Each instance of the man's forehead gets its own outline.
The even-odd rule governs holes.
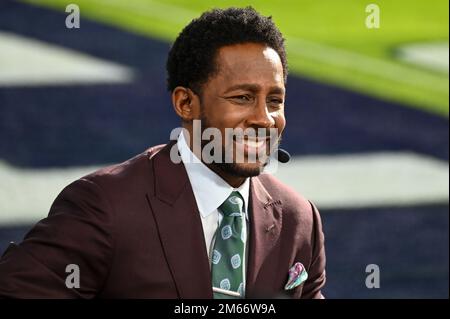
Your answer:
[[[259,81],[268,81],[272,83],[277,83],[284,86],[283,71],[281,60],[277,52],[271,48],[262,44],[252,43],[241,44],[226,46],[219,49],[216,60],[218,71],[218,75],[225,80],[235,82],[248,83],[252,83],[258,78]]]
[[[265,45],[257,43],[244,43],[242,44],[237,44],[225,46],[219,48],[217,56],[217,62],[222,66],[230,66],[241,65],[246,64],[266,62],[282,67],[281,60],[277,52],[273,49]]]

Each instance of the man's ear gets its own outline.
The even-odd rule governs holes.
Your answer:
[[[189,89],[184,87],[178,86],[173,90],[172,95],[172,103],[175,111],[177,115],[181,118],[183,122],[190,122],[194,119],[198,119],[200,115],[200,107],[198,98],[193,91]]]

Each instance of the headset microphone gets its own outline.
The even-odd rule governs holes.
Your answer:
[[[277,152],[277,157],[278,161],[282,163],[286,163],[290,161],[291,156],[288,152],[282,149],[278,149]]]

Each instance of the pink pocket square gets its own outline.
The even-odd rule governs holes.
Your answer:
[[[294,288],[298,286],[304,282],[308,277],[308,275],[302,263],[298,262],[296,262],[289,270],[289,277],[287,282],[284,288],[285,290],[289,290]]]

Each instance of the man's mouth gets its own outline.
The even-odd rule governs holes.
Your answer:
[[[255,148],[260,148],[264,146],[268,141],[268,139],[266,138],[260,138],[246,137],[244,138],[236,138],[235,141],[237,143],[242,144],[248,147]]]
[[[255,137],[249,137],[245,136],[247,137],[234,137],[233,139],[236,146],[236,151],[239,152],[243,152],[245,154],[259,155],[260,156],[264,154],[270,140],[269,138],[265,137],[261,138]]]

